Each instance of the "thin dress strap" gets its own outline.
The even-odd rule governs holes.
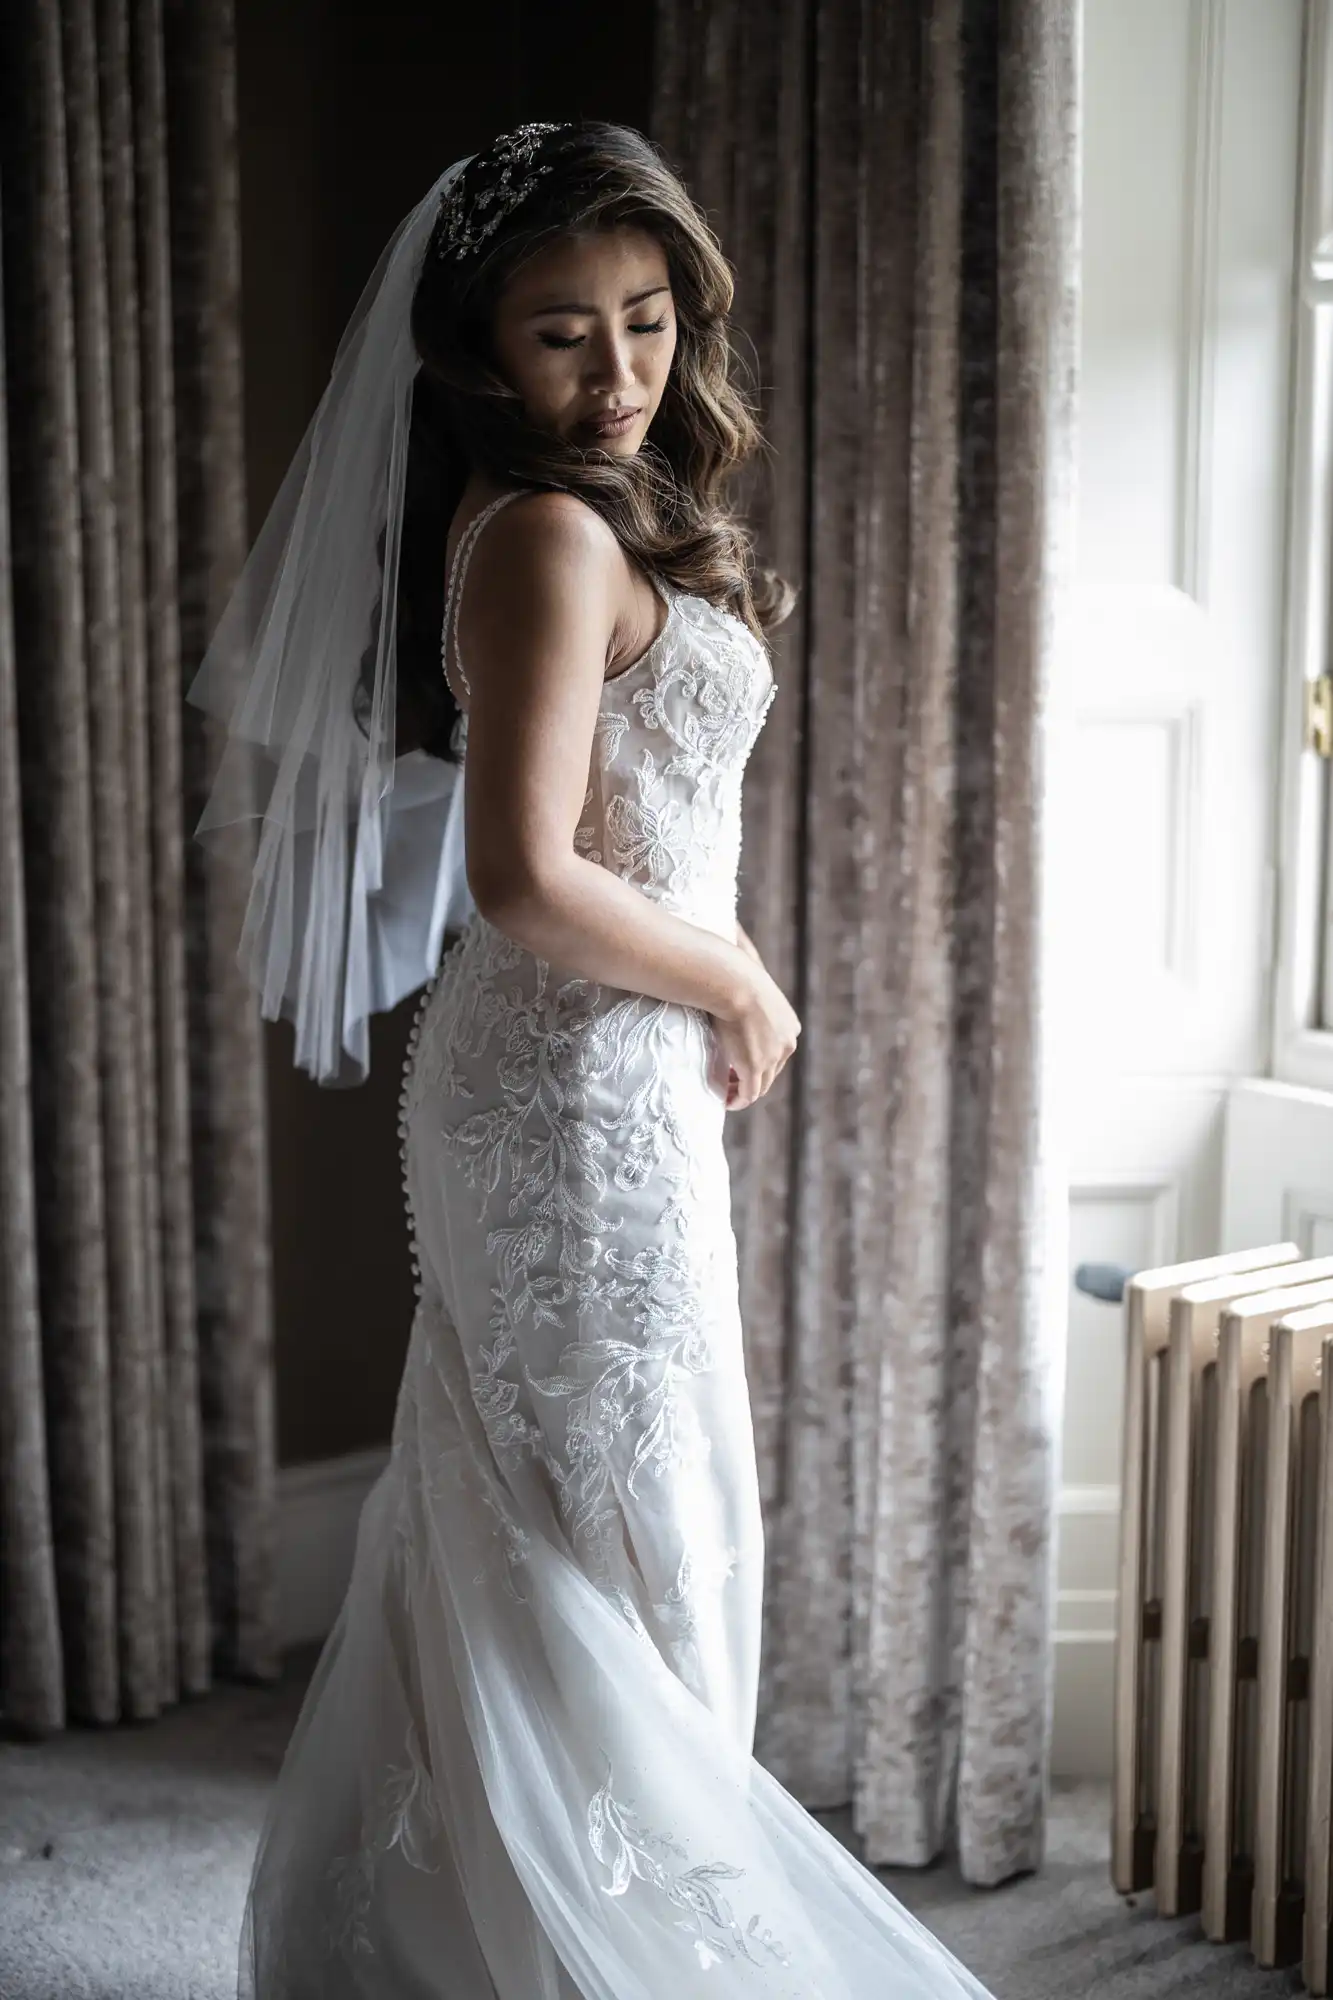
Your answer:
[[[441,636],[441,658],[445,678],[462,712],[463,704],[458,698],[459,686],[470,703],[471,688],[463,667],[457,643],[457,622],[467,565],[477,538],[488,519],[510,500],[517,498],[524,489],[518,488],[504,492],[480,510],[464,532],[456,549],[448,578]],[[449,648],[451,628],[454,636],[454,665],[457,681],[457,687],[449,675]]]

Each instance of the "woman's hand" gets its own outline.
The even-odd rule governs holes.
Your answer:
[[[733,1014],[712,1016],[716,1040],[715,1067],[712,1080],[720,1090],[725,1083],[728,1110],[745,1108],[767,1093],[794,1051],[802,1027],[798,1017],[751,947],[752,976],[747,980],[739,1008]],[[738,927],[738,944],[744,938]]]

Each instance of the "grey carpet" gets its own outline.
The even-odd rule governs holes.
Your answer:
[[[292,1656],[282,1682],[272,1690],[231,1686],[172,1711],[155,1724],[102,1731],[79,1729],[43,1745],[0,1743],[0,2000],[234,2000],[237,1930],[258,1822],[314,1656],[309,1650]],[[1092,1783],[1055,1787],[1045,1869],[993,1892],[968,1889],[946,1863],[926,1871],[885,1870],[888,1885],[1004,2000],[1185,2000],[1272,2000],[1301,1988],[1295,1972],[1262,1973],[1241,1947],[1219,1948],[1202,1940],[1196,1920],[1159,1922],[1149,1896],[1123,1900],[1110,1887],[1107,1866],[1107,1788]],[[845,1838],[845,1823],[832,1813],[826,1821]]]

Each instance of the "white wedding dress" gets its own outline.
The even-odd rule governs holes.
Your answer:
[[[723,1145],[724,1099],[708,1078],[713,1033],[707,1014],[558,971],[474,915],[421,999],[404,1079],[400,1136],[420,1282],[389,1462],[363,1507],[350,1588],[306,1695],[259,1841],[245,1916],[239,1992],[249,2000],[740,2000],[988,2000],[978,1980],[752,1758],[760,1637],[763,1543]],[[577,849],[697,924],[734,937],[743,770],[775,689],[766,650],[739,621],[700,598],[671,591],[662,634],[640,660],[605,683]],[[472,542],[507,495],[479,513],[456,556],[449,601],[458,597]]]

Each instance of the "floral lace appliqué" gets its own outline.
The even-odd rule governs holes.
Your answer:
[[[328,1868],[337,1910],[332,1942],[348,1955],[369,1954],[372,1950],[367,1921],[373,1904],[376,1873],[381,1858],[397,1846],[410,1866],[428,1873],[436,1873],[439,1863],[432,1857],[432,1844],[441,1831],[437,1799],[422,1755],[415,1725],[409,1718],[406,1730],[406,1764],[390,1766],[382,1783],[373,1822],[356,1850],[335,1856]]]
[[[490,1298],[485,1337],[471,1346],[447,1392],[465,1431],[476,1428],[488,1465],[479,1469],[496,1519],[496,1565],[507,1590],[518,1595],[529,1544],[509,1506],[517,1479],[539,1473],[588,1576],[641,1629],[649,1616],[687,1677],[693,1636],[688,1562],[653,1602],[634,1603],[622,1545],[623,1500],[675,1469],[703,1468],[710,1446],[687,1385],[716,1365],[717,1302],[728,1315],[732,1241],[716,1180],[702,1182],[697,1134],[712,1040],[705,1014],[560,973],[477,914],[446,957],[419,1020],[403,1096],[403,1132],[426,1114],[477,1204],[470,1222],[486,1245]],[[775,690],[765,649],[741,623],[703,601],[678,594],[657,645],[604,688],[575,850],[668,906],[724,935],[734,930],[742,771]]]
[[[611,1877],[602,1887],[607,1895],[623,1896],[637,1878],[659,1893],[677,1913],[673,1922],[691,1935],[698,1960],[704,1970],[727,1959],[743,1958],[758,1965],[772,1960],[785,1966],[791,1962],[785,1945],[753,1914],[743,1929],[719,1884],[742,1879],[745,1871],[720,1859],[675,1869],[671,1861],[689,1859],[685,1850],[669,1835],[646,1830],[630,1807],[612,1794],[609,1764],[605,1781],[588,1803],[587,1830],[591,1848]]]

